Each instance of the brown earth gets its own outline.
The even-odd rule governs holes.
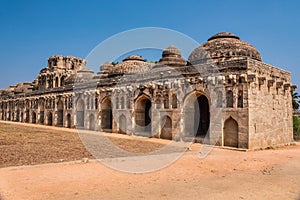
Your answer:
[[[199,159],[199,150],[202,146],[198,144],[193,144],[192,149],[188,151],[178,160],[172,164],[160,170],[154,172],[138,174],[125,173],[111,169],[96,161],[86,163],[80,162],[71,162],[30,166],[9,167],[0,169],[0,193],[3,200],[18,199],[27,200],[44,199],[64,199],[68,200],[75,199],[300,199],[300,145],[291,146],[268,150],[244,152],[218,148],[214,148],[205,158]],[[47,130],[56,137],[45,136],[40,138],[48,138],[42,145],[25,145],[31,156],[37,156],[28,164],[51,162],[56,162],[54,156],[47,155],[56,152],[45,143],[60,143],[60,135],[64,129],[48,127]],[[27,140],[42,141],[33,139],[31,135],[23,135],[25,125],[19,130],[17,125],[13,125],[16,129],[9,128],[5,131],[1,128],[1,143],[0,148],[1,152],[9,152],[7,143],[14,145],[18,144],[22,145],[27,144]],[[74,139],[71,131],[66,131],[64,138],[65,143],[58,145],[65,153],[63,159],[68,160],[81,159],[82,155],[86,156],[90,154],[81,154],[77,157],[67,151],[80,149],[80,138]],[[135,148],[134,152],[146,145],[157,144],[152,150],[168,143],[169,141],[153,139],[143,139],[114,134],[113,139],[119,138],[119,142],[124,139],[123,146],[129,147],[128,141],[135,141],[134,145],[143,141],[147,143]],[[14,140],[7,134],[12,130],[16,132],[20,131],[22,140],[18,142],[18,136],[13,136]],[[40,135],[47,131],[36,126],[30,126],[29,132],[34,127],[41,130]],[[43,156],[37,154],[42,154],[51,158],[38,162]],[[40,147],[46,147],[53,152],[43,152]],[[22,155],[22,151],[16,151],[16,154]],[[7,165],[2,163],[3,159],[1,154],[2,167]],[[64,149],[64,145],[70,145],[69,147]],[[28,156],[23,150],[23,156]],[[15,160],[12,158],[4,161]],[[68,134],[72,136],[68,139]],[[4,126],[1,122],[0,127]],[[18,164],[22,163],[14,161]]]
[[[77,160],[84,158],[94,158],[85,148],[76,130],[54,127],[38,125],[7,122],[0,121],[0,168],[2,167],[26,165],[33,165],[47,163],[52,163]],[[141,138],[127,137],[125,135],[109,134],[104,134],[116,146],[130,152],[151,152],[164,146],[161,142],[151,142]]]

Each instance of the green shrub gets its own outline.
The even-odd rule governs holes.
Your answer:
[[[295,140],[299,140],[300,138],[300,118],[299,118],[295,116],[293,116],[293,128],[294,138]]]

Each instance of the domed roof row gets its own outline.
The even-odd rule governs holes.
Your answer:
[[[210,37],[207,42],[197,47],[189,56],[188,60],[192,65],[200,60],[207,60],[211,59],[214,61],[223,61],[241,58],[242,57],[246,57],[260,61],[263,61],[259,52],[255,47],[248,43],[244,41],[240,40],[240,38],[234,34],[226,32],[221,32]],[[103,63],[100,68],[100,73],[143,73],[151,70],[151,64],[146,62],[141,56],[132,55],[127,57],[121,62],[115,65],[111,63],[107,62]],[[169,46],[168,48],[164,49],[162,53],[162,57],[154,68],[160,67],[164,65],[174,67],[185,66],[187,62],[181,57],[181,51],[174,46]]]

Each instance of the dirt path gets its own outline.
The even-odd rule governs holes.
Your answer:
[[[80,163],[70,163],[50,164],[30,167],[4,168],[0,169],[0,192],[4,200],[17,200],[21,199],[25,200],[46,199],[52,200],[61,199],[71,200],[72,199],[300,199],[300,145],[271,150],[244,152],[215,148],[205,159],[200,159],[197,155],[200,145],[194,144],[191,151],[189,151],[177,161],[171,165],[161,170],[155,172],[142,174],[130,174],[117,171],[111,169],[98,162]]]

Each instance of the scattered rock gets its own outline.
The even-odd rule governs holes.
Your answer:
[[[271,169],[267,168],[266,168],[262,170],[261,171],[263,175],[271,175],[271,171],[273,170],[273,166]]]
[[[188,151],[192,150],[193,149],[189,146],[190,147],[184,147],[184,149]]]

